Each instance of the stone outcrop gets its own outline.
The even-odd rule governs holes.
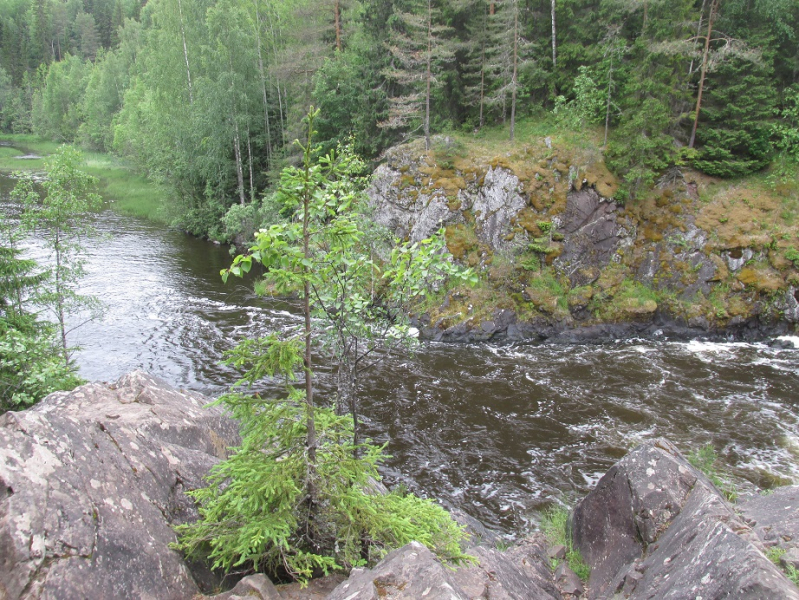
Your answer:
[[[655,440],[635,449],[607,472],[594,489],[575,509],[572,519],[573,541],[591,568],[588,598],[611,598],[619,594],[624,598],[645,599],[680,598],[799,599],[799,591],[763,553],[764,546],[754,531],[724,499],[706,477],[694,469],[672,444],[664,440]],[[784,514],[767,522],[787,519]]]
[[[29,410],[0,416],[0,599],[9,600],[20,598],[149,598],[168,599],[189,598],[200,591],[196,579],[178,553],[168,547],[176,539],[170,525],[196,517],[194,505],[183,491],[201,486],[202,478],[237,440],[237,427],[217,409],[203,409],[209,399],[197,393],[177,390],[143,372],[132,372],[113,384],[94,383],[51,395]]]
[[[184,492],[202,485],[202,476],[238,442],[236,425],[216,408],[204,409],[208,399],[199,394],[178,390],[141,372],[133,372],[113,384],[87,384],[73,391],[54,393],[30,410],[0,416],[0,598],[123,598],[191,599],[218,588],[219,579],[199,565],[188,565],[169,545],[176,540],[171,526],[197,517],[196,508]],[[499,599],[506,600],[590,598],[677,599],[713,598],[799,600],[799,591],[763,553],[775,548],[783,566],[799,568],[799,485],[744,499],[735,509],[668,441],[660,439],[635,449],[610,469],[574,511],[571,521],[572,540],[592,570],[586,589],[563,562],[553,573],[550,559],[564,559],[565,547],[549,547],[538,533],[505,551],[497,550],[497,537],[463,513],[454,515],[472,534],[471,561],[454,569],[440,563],[429,550],[416,541],[390,553],[371,570],[355,569],[346,580],[339,573],[314,582],[310,587],[276,586],[262,575],[248,576],[214,599],[260,598],[270,600]]]
[[[483,285],[495,292],[491,305],[481,302],[479,292],[430,312],[430,322],[419,327],[422,337],[445,341],[513,341],[541,339],[571,341],[571,330],[583,338],[594,338],[594,328],[613,324],[616,336],[756,340],[796,332],[799,325],[799,263],[790,259],[796,226],[773,222],[780,205],[775,198],[736,201],[703,188],[701,199],[696,182],[678,170],[669,172],[651,192],[624,204],[615,199],[619,184],[607,169],[600,154],[535,140],[488,157],[478,142],[473,147],[437,135],[429,152],[420,143],[411,143],[388,150],[368,192],[375,219],[403,239],[417,241],[446,226],[448,248],[456,259],[480,272]],[[497,320],[495,312],[500,308],[519,318]]]
[[[562,598],[550,569],[544,546],[540,540],[532,538],[505,552],[482,546],[473,547],[467,553],[474,557],[474,562],[453,570],[441,564],[425,546],[414,542],[390,553],[373,570],[357,569],[333,591],[327,600],[387,600],[474,600],[483,599],[512,600],[554,600]]]
[[[608,265],[624,237],[624,231],[617,221],[617,206],[614,202],[605,200],[592,188],[583,188],[568,194],[566,211],[562,219],[559,219],[564,236],[564,250],[556,260],[556,264],[561,266],[575,287],[583,286],[596,280],[601,269]]]

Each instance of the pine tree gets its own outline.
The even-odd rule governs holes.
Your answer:
[[[384,76],[398,87],[400,93],[390,96],[391,107],[388,118],[379,125],[389,129],[406,129],[415,125],[422,128],[426,149],[430,150],[431,97],[432,89],[440,83],[437,77],[444,65],[452,60],[453,52],[446,42],[446,36],[451,29],[441,23],[441,12],[433,0],[415,1],[411,6],[412,12],[399,12],[395,14],[395,28],[387,47],[392,57],[391,65],[382,72]]]

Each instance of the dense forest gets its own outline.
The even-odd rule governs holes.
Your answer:
[[[517,119],[554,114],[571,128],[604,128],[606,162],[622,180],[619,200],[635,197],[671,165],[689,164],[713,176],[734,177],[760,170],[775,160],[795,159],[799,153],[799,3],[789,0],[284,0],[7,0],[0,5],[0,130],[27,133],[123,155],[151,178],[168,184],[180,226],[197,234],[221,237],[223,218],[232,206],[250,205],[268,190],[282,167],[296,159],[291,141],[301,133],[301,119],[311,104],[320,107],[319,139],[326,148],[349,138],[362,156],[373,160],[394,143],[455,129],[474,133],[487,126],[505,125],[512,140]]]

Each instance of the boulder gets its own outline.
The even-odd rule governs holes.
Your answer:
[[[799,551],[799,486],[786,486],[775,490],[765,495],[758,495],[741,499],[736,508],[741,517],[751,526],[757,536],[766,547],[778,546],[789,552],[793,550]]]
[[[371,570],[361,569],[353,569],[348,579],[335,588],[327,600],[384,600],[415,599],[424,598],[428,600],[469,600],[468,596],[454,582],[451,571],[441,564],[425,546],[417,542],[412,543],[391,552]]]
[[[413,542],[390,553],[372,570],[354,569],[349,578],[336,588],[327,600],[419,600],[470,600],[481,599],[514,600],[558,600],[562,597],[555,585],[546,555],[546,545],[538,538],[532,538],[504,552],[482,545],[467,551],[475,560],[455,570],[441,564],[432,552],[418,542]]]
[[[543,600],[553,600],[562,598],[556,586],[548,557],[546,543],[539,537],[532,537],[503,552],[487,546],[479,546],[471,549],[467,552],[477,560],[472,564],[463,566],[455,571],[452,576],[456,585],[471,599],[526,600],[530,599]]]
[[[203,477],[237,440],[237,426],[217,408],[205,409],[208,398],[196,393],[176,389],[138,370],[112,384],[90,383],[69,392],[54,393],[29,410],[0,416],[0,598],[188,598],[199,592],[198,585],[179,553],[168,547],[176,538],[170,525],[197,517],[194,505],[183,491],[201,486]]]
[[[575,509],[572,520],[573,541],[591,568],[588,598],[610,598],[617,594],[627,598],[750,598],[799,599],[799,591],[762,552],[763,546],[751,528],[743,521],[704,475],[693,468],[670,442],[661,439],[647,443],[631,452],[608,471],[595,488]]]
[[[605,200],[593,188],[584,188],[579,191],[573,191],[568,194],[566,212],[563,218],[562,230],[565,235],[564,250],[555,262],[559,269],[568,274],[574,287],[585,285],[591,281],[590,273],[600,269],[609,263],[620,244],[624,232],[617,222],[617,206],[614,201]]]

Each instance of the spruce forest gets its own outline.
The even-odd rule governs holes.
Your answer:
[[[799,153],[799,4],[793,0],[353,0],[5,0],[0,5],[0,131],[31,134],[123,156],[147,176],[168,186],[176,224],[197,235],[223,238],[223,219],[232,207],[251,205],[276,183],[280,169],[298,159],[291,142],[302,134],[302,119],[311,104],[321,109],[317,137],[325,149],[350,139],[361,156],[374,161],[393,144],[452,131],[478,134],[485,127],[504,126],[512,143],[517,121],[555,115],[570,127],[603,130],[605,160],[622,183],[617,200],[634,199],[670,166],[687,164],[716,177],[736,177],[757,171],[777,161],[794,162]]]

